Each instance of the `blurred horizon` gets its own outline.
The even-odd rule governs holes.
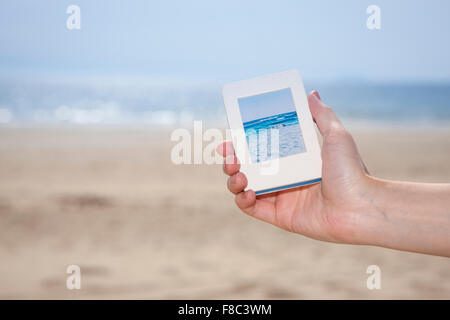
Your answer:
[[[450,2],[442,0],[425,1],[349,0],[338,2],[329,0],[315,1],[230,1],[223,3],[204,1],[178,1],[156,2],[137,0],[124,2],[113,0],[41,1],[20,0],[0,3],[0,124],[20,123],[72,123],[81,124],[136,123],[174,125],[197,119],[226,123],[220,90],[224,83],[294,69],[300,70],[307,90],[318,89],[325,101],[341,116],[353,119],[383,122],[450,122],[450,42],[445,41],[450,30]],[[366,26],[367,6],[377,4],[381,10],[381,30],[369,30]],[[68,5],[79,5],[81,30],[69,30],[66,26]]]
[[[180,126],[192,125],[193,120],[202,120],[213,125],[226,126],[226,117],[221,94],[221,83],[184,83],[180,81],[176,84],[169,81],[153,81],[149,79],[109,79],[105,81],[88,79],[84,80],[33,80],[29,79],[9,80],[0,79],[0,124],[60,124],[131,125]],[[331,106],[339,116],[347,122],[378,125],[403,125],[448,126],[450,122],[450,84],[422,84],[341,82],[332,84],[315,84],[305,83],[306,92],[317,89],[325,103]]]

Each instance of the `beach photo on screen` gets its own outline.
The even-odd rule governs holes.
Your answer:
[[[305,152],[306,151],[297,113],[290,88],[279,90],[247,97],[243,97],[238,99],[239,108],[249,149],[251,161],[255,163],[289,156]]]

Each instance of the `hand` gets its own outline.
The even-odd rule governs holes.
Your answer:
[[[230,191],[235,194],[235,202],[242,211],[254,217],[270,223],[281,228],[320,240],[343,243],[373,245],[402,250],[450,257],[450,184],[435,184],[400,182],[377,179],[369,175],[359,155],[352,136],[348,133],[331,109],[322,103],[318,94],[316,90],[307,96],[311,113],[323,137],[322,154],[322,183],[288,190],[261,196],[257,198],[252,190],[243,191],[247,185],[247,180],[244,174],[239,171],[240,167],[230,142],[224,142],[218,148],[218,152],[225,157],[224,172],[230,176],[227,184]]]
[[[227,184],[228,188],[235,196],[235,202],[242,211],[249,215],[289,231],[298,233],[315,239],[343,243],[361,243],[361,237],[357,235],[359,218],[362,209],[365,205],[364,195],[370,183],[365,166],[358,153],[357,148],[352,137],[345,129],[332,110],[322,102],[317,91],[313,91],[308,97],[309,106],[313,117],[323,138],[322,155],[323,164],[322,169],[322,183],[296,188],[256,197],[254,191],[250,190],[243,192],[247,185],[247,178],[240,170],[239,160],[235,157],[232,142],[224,142],[218,147],[217,151],[226,158],[223,169],[226,174],[230,176]]]

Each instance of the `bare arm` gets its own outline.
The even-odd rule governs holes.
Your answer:
[[[389,181],[377,179],[370,176],[359,154],[354,140],[330,108],[323,104],[317,92],[313,92],[308,97],[311,113],[323,137],[322,156],[323,163],[322,172],[322,183],[261,196],[257,198],[252,190],[244,191],[248,181],[240,170],[239,162],[236,158],[231,143],[225,142],[217,150],[225,157],[224,172],[230,176],[227,185],[229,190],[236,195],[235,202],[242,211],[256,218],[275,225],[281,228],[319,240],[351,244],[375,245],[395,249],[450,257],[450,184],[427,184]]]
[[[360,236],[363,241],[368,244],[403,250],[437,255],[450,256],[450,184],[431,184],[400,182],[381,180],[370,177],[370,185],[366,200],[368,209],[360,213],[365,218],[361,221],[364,225],[361,229]]]

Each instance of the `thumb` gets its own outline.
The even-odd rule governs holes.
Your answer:
[[[312,91],[308,96],[308,102],[312,116],[317,125],[319,130],[323,137],[324,146],[327,151],[322,155],[326,159],[330,159],[330,155],[333,160],[343,158],[339,156],[345,155],[346,163],[355,165],[362,168],[367,173],[368,173],[367,169],[360,157],[355,143],[351,135],[346,130],[331,108],[325,105],[321,100],[317,91]],[[332,154],[329,147],[333,145],[337,145],[338,154]]]
[[[325,105],[321,100],[318,92],[314,90],[308,96],[308,101],[310,110],[313,118],[317,125],[320,132],[324,138],[330,133],[335,130],[343,130],[344,128],[342,124],[337,117],[331,108]]]

